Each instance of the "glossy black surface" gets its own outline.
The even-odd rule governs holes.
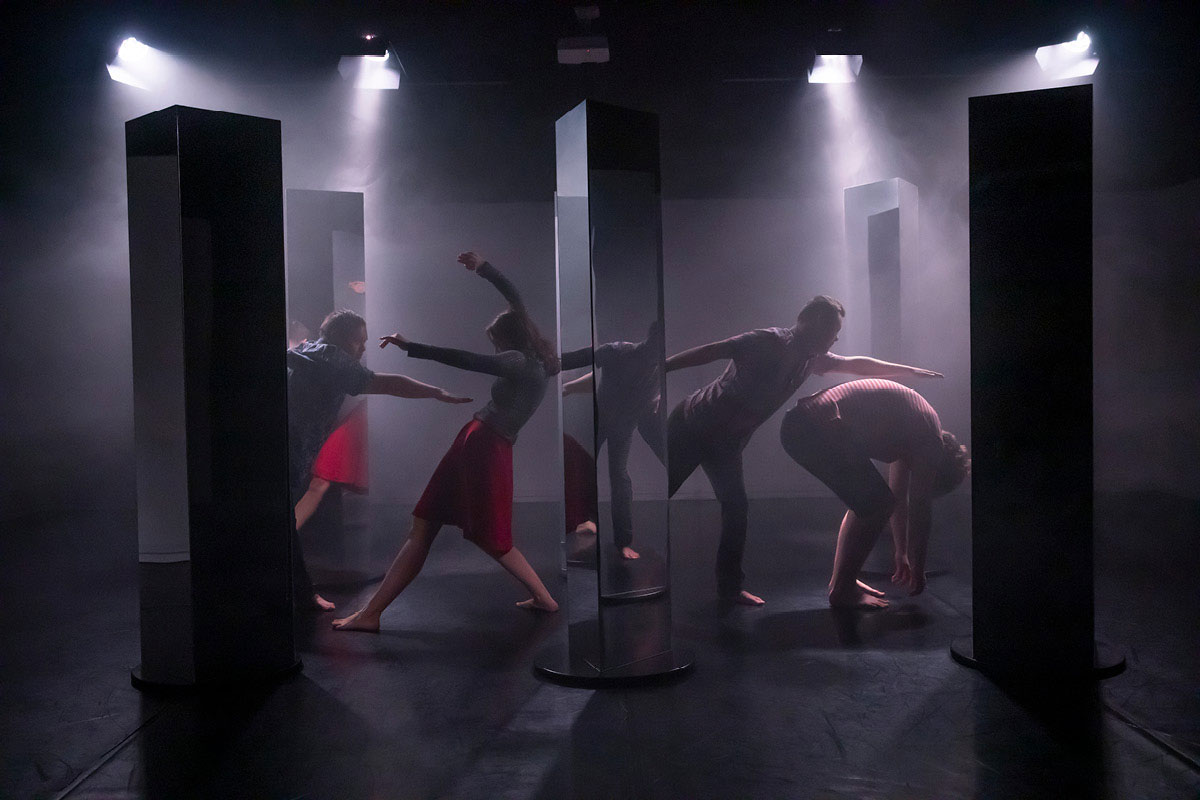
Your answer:
[[[1116,715],[1136,721],[1165,741],[1200,753],[1200,663],[1195,635],[1200,617],[1186,581],[1200,569],[1200,554],[1186,545],[1200,521],[1200,505],[1158,495],[1102,499],[1097,559],[1098,630],[1101,637],[1128,643],[1129,670],[1088,695],[1010,693],[949,659],[947,644],[971,629],[964,510],[952,497],[937,508],[932,558],[943,570],[918,599],[896,598],[888,613],[839,617],[826,610],[823,597],[838,511],[836,502],[767,499],[754,503],[746,572],[768,603],[762,610],[716,607],[711,562],[719,522],[715,501],[676,502],[672,510],[690,534],[675,541],[672,591],[677,642],[695,651],[698,666],[688,679],[669,686],[600,692],[559,687],[534,678],[531,662],[564,619],[534,615],[512,608],[520,592],[477,550],[457,536],[440,536],[426,570],[384,617],[380,636],[332,634],[326,616],[304,618],[299,627],[304,673],[271,689],[174,700],[140,695],[128,685],[128,668],[137,660],[135,537],[133,515],[13,522],[0,540],[0,683],[0,798],[51,797],[84,776],[67,797],[428,798],[432,797],[633,798],[817,797],[824,798],[1192,798],[1200,788],[1200,776]],[[518,543],[540,571],[554,568],[559,543],[527,536]],[[554,516],[546,507],[517,504],[517,531],[533,531]],[[1150,525],[1164,533],[1154,539],[1128,535]]]
[[[974,505],[974,654],[982,669],[998,676],[1089,675],[1093,665],[1093,378],[1092,85],[1078,86],[974,97],[969,100],[972,497]]]

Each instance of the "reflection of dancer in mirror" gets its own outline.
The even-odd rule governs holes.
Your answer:
[[[290,320],[288,327],[288,348],[289,350],[302,344],[308,340],[311,334],[307,326],[297,320]]]
[[[296,508],[297,528],[302,527],[317,506],[312,497],[305,499],[311,489],[313,464],[330,434],[345,396],[363,394],[382,394],[408,398],[428,398],[450,403],[471,402],[470,398],[456,397],[437,387],[425,384],[402,375],[374,373],[361,364],[367,336],[365,320],[353,312],[342,310],[330,313],[322,324],[319,338],[314,342],[305,342],[288,350],[289,470],[293,504]],[[298,537],[293,534],[293,589],[299,604],[332,611],[334,605],[315,593],[305,565]]]
[[[614,544],[625,559],[637,559],[640,555],[633,549],[632,484],[628,469],[628,462],[634,431],[639,432],[659,460],[665,462],[662,419],[659,408],[660,404],[663,324],[657,320],[649,326],[646,339],[639,343],[623,342],[606,343],[592,350],[587,348],[563,354],[563,370],[577,368],[593,363],[600,371],[600,379],[596,394],[596,407],[598,411],[596,449],[597,455],[604,442],[608,444],[608,467],[611,489]],[[589,373],[563,385],[563,396],[592,391],[595,373]],[[595,534],[595,520],[591,520],[591,533]]]
[[[764,600],[744,590],[742,564],[747,526],[748,503],[744,481],[742,453],[754,431],[783,405],[810,374],[840,373],[864,377],[942,377],[939,373],[867,357],[844,357],[828,352],[839,334],[845,311],[837,301],[822,294],[805,305],[793,327],[758,329],[684,351],[666,359],[667,371],[728,359],[730,363],[721,376],[679,403],[668,418],[669,495],[673,495],[698,466],[706,473],[721,507],[721,534],[717,560],[718,592],[723,599],[747,605],[762,605]]]
[[[916,596],[925,588],[925,561],[931,525],[931,499],[953,490],[970,471],[970,458],[951,433],[941,430],[938,414],[918,392],[891,381],[865,379],[842,384],[800,400],[785,416],[780,433],[784,448],[793,459],[829,487],[848,507],[839,531],[829,592],[829,605],[841,608],[887,608],[883,593],[859,581],[857,576],[884,526],[890,522],[894,542],[895,566],[892,581]],[[871,459],[891,464],[886,483]]]
[[[326,493],[335,484],[355,493],[364,494],[367,490],[366,450],[367,444],[365,403],[357,403],[338,424],[322,446],[311,467],[311,479],[304,495],[295,506],[296,528],[302,529],[319,507]]]
[[[488,355],[415,343],[398,334],[381,338],[381,348],[390,343],[406,351],[410,357],[432,359],[458,368],[495,375],[490,402],[464,426],[437,467],[413,513],[412,529],[377,590],[364,607],[349,617],[334,621],[335,629],[378,631],[381,613],[420,572],[437,533],[445,523],[462,528],[463,535],[495,559],[527,589],[531,596],[516,605],[536,610],[557,611],[558,605],[512,540],[512,447],[519,431],[536,410],[544,396],[548,377],[558,372],[559,362],[552,345],[540,334],[512,283],[476,252],[460,253],[458,262],[495,285],[511,307],[497,316],[485,330],[497,353]]]

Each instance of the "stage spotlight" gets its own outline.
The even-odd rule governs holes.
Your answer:
[[[139,61],[144,61],[153,49],[133,37],[128,37],[120,45],[117,55],[120,60],[132,63]]]
[[[343,52],[349,53],[339,60],[339,72],[345,80],[353,80],[355,88],[366,89],[393,90],[398,89],[401,77],[404,73],[403,66],[390,50],[384,39],[373,33],[366,33],[351,42]]]
[[[1093,74],[1099,62],[1092,49],[1092,40],[1087,33],[1081,31],[1074,40],[1058,44],[1039,47],[1034,55],[1043,73],[1053,79],[1065,79],[1089,76]]]
[[[149,90],[162,84],[165,80],[167,71],[170,65],[170,59],[163,53],[133,37],[127,37],[120,43],[114,61],[107,65],[108,73],[113,80],[141,89]]]
[[[817,55],[812,67],[808,72],[808,83],[851,83],[855,81],[863,62],[863,55],[830,54],[832,55]]]
[[[344,79],[352,80],[355,88],[363,89],[394,90],[399,88],[401,74],[389,65],[391,54],[386,50],[382,56],[345,56],[340,59],[338,69]]]

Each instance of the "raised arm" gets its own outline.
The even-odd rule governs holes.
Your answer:
[[[939,378],[944,377],[941,373],[906,365],[889,362],[864,356],[843,357],[830,352],[817,357],[813,372],[819,375],[831,372],[866,378],[916,377]]]
[[[522,300],[514,284],[495,267],[478,254],[473,252],[463,252],[458,257],[458,262],[464,265],[468,269],[489,281],[502,295],[513,310],[523,314],[527,313]]]
[[[400,374],[392,374],[376,373],[369,381],[365,390],[365,394],[387,395],[404,398],[421,399],[433,399],[443,402],[455,404],[472,402],[472,398],[452,395],[441,388],[421,382]]]
[[[409,356],[437,361],[456,368],[503,377],[514,377],[525,368],[525,356],[515,351],[507,351],[496,354],[485,354],[412,342],[398,333],[380,338],[380,348],[392,344],[407,352]]]

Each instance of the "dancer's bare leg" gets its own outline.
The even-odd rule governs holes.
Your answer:
[[[296,527],[298,531],[312,517],[330,486],[330,482],[314,476],[310,481],[308,489],[295,506]],[[331,611],[335,609],[335,604],[315,592],[312,596],[313,608],[322,611]]]
[[[851,511],[847,511],[839,531],[835,554],[833,575],[829,587],[829,603],[834,608],[885,609],[889,604],[878,595],[860,586],[857,577],[886,521],[886,517],[881,515],[863,518]]]
[[[517,603],[520,607],[551,612],[558,611],[558,604],[552,597],[536,573],[519,550],[515,546],[506,553],[500,556],[493,556],[506,570],[520,581],[531,594],[531,598]]]
[[[381,613],[407,586],[420,571],[441,525],[414,517],[412,527],[407,538],[371,599],[360,610],[345,618],[334,620],[333,627],[339,630],[378,632]]]
[[[309,486],[305,493],[297,503],[295,507],[296,525],[299,531],[313,515],[319,506],[324,495],[331,486],[330,482],[323,479],[314,477],[310,481]]]

